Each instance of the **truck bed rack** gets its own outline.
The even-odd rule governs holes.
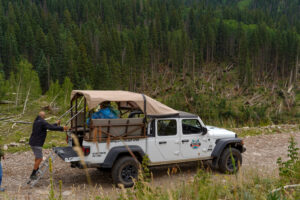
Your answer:
[[[91,124],[90,127],[91,131],[89,133],[85,134],[84,140],[87,141],[98,141],[96,142],[115,140],[124,139],[141,138],[145,138],[146,136],[146,129],[144,121],[144,118],[129,118],[125,119],[95,119],[91,120]]]

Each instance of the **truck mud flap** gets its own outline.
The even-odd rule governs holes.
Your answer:
[[[74,151],[72,147],[54,147],[53,150],[60,158],[66,162],[71,162],[80,161],[80,159],[77,153]]]

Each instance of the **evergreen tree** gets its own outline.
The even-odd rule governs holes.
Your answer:
[[[8,89],[6,80],[5,79],[3,72],[0,71],[0,100],[5,98],[6,97],[7,89]]]
[[[77,65],[78,69],[77,71],[79,78],[76,86],[80,88],[85,88],[86,85],[91,83],[89,78],[88,78],[90,74],[92,65],[91,64],[88,58],[88,56],[84,45],[82,44],[80,44],[79,47],[79,54],[77,60]]]
[[[48,89],[49,89],[51,77],[50,76],[50,65],[47,60],[45,56],[43,51],[41,51],[40,56],[39,62],[36,69],[38,73],[41,87],[44,94]]]
[[[69,77],[65,77],[64,81],[61,88],[63,92],[62,99],[63,97],[63,105],[67,107],[68,106],[69,106],[70,99],[70,95],[73,88],[73,85]]]
[[[240,78],[242,82],[246,79],[241,70],[251,65],[252,77],[259,79],[272,71],[277,78],[285,79],[296,74],[296,64],[299,53],[297,49],[300,32],[300,13],[298,8],[299,0],[281,1],[263,1],[253,0],[244,5],[237,1],[191,1],[187,0],[179,1],[159,1],[155,0],[143,1],[112,1],[108,0],[72,1],[0,1],[0,61],[3,65],[4,78],[8,80],[12,71],[16,77],[18,70],[18,63],[23,59],[27,59],[40,78],[40,84],[44,92],[48,89],[50,80],[58,80],[62,83],[65,77],[69,77],[75,88],[84,88],[88,85],[94,88],[121,88],[134,90],[138,87],[145,85],[146,80],[156,82],[157,74],[163,70],[171,69],[174,74],[186,71],[191,68],[196,69],[208,63],[222,63],[226,64],[237,63]],[[99,83],[98,73],[106,78],[105,84]],[[122,77],[118,86],[112,81],[118,77]]]

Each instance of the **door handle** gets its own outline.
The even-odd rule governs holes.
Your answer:
[[[189,142],[189,140],[187,138],[186,140],[182,140],[182,143]]]
[[[164,141],[160,141],[159,144],[166,144],[168,142]]]

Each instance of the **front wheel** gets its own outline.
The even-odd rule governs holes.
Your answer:
[[[123,184],[125,188],[126,187],[132,187],[134,184],[133,179],[137,179],[138,177],[138,169],[139,169],[137,161],[133,158],[128,156],[124,157],[121,157],[121,158],[117,160],[112,169],[112,178],[114,183],[118,186],[119,184]]]
[[[220,158],[219,163],[219,170],[223,173],[236,173],[239,169],[239,168],[242,164],[242,156],[239,150],[235,148],[229,147],[224,150]]]

